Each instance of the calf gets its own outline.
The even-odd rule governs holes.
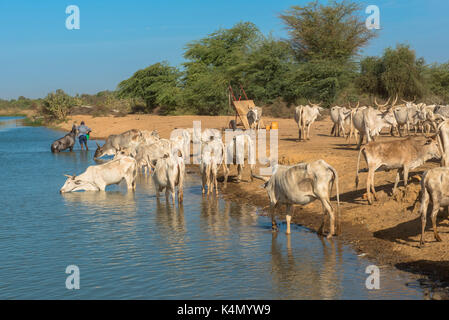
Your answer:
[[[441,242],[442,241],[437,231],[436,219],[440,208],[449,206],[449,167],[441,167],[439,168],[434,168],[426,171],[423,175],[421,182],[421,202],[420,209],[422,225],[421,233],[420,246],[424,246],[424,235],[426,224],[427,212],[430,198],[432,202],[432,210],[431,217],[435,241]]]
[[[113,160],[100,165],[93,166],[89,166],[86,171],[78,176],[74,176],[66,175],[68,178],[63,186],[60,190],[61,193],[78,191],[82,190],[89,191],[105,191],[106,186],[119,183],[124,179],[127,184],[128,190],[135,190],[136,185],[135,181],[137,174],[137,168],[136,161],[130,157],[122,157],[119,159]]]
[[[358,157],[356,176],[356,190],[359,182],[359,171],[360,157],[363,152],[368,168],[367,185],[367,196],[369,204],[373,204],[372,193],[377,200],[375,189],[374,180],[374,174],[376,170],[380,169],[384,170],[397,169],[396,180],[393,189],[394,194],[400,179],[400,175],[403,175],[404,185],[407,186],[408,175],[409,171],[421,165],[432,158],[438,158],[441,156],[438,144],[435,137],[425,140],[414,137],[408,137],[407,139],[383,142],[373,142],[369,143],[360,149]]]
[[[69,148],[71,153],[75,144],[76,139],[77,131],[76,125],[74,124],[70,133],[67,134],[63,137],[53,142],[51,146],[51,152],[53,153],[57,153],[63,151]]]
[[[287,224],[287,234],[290,234],[290,224],[293,206],[296,204],[305,205],[318,199],[321,201],[323,209],[329,216],[330,220],[330,229],[327,238],[331,238],[334,234],[338,234],[340,227],[338,174],[335,169],[323,160],[319,160],[311,163],[301,163],[293,166],[275,165],[273,174],[270,178],[261,176],[253,175],[254,177],[265,181],[264,187],[267,191],[271,207],[281,204],[287,204],[287,214],[286,218]],[[337,216],[336,218],[330,202],[330,197],[334,183],[336,184],[337,196]],[[277,230],[276,222],[274,213],[272,210],[272,226],[274,230]],[[325,219],[324,214],[322,223],[318,231],[319,234],[323,234]],[[335,220],[337,220],[337,233],[335,226]]]

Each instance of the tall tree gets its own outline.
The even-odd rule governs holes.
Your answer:
[[[296,53],[297,58],[301,61],[320,60],[341,60],[345,61],[356,55],[363,46],[367,45],[370,40],[375,36],[375,33],[367,29],[363,18],[358,13],[361,9],[360,5],[350,1],[332,1],[327,5],[322,5],[317,1],[311,2],[304,6],[294,6],[279,17],[285,22],[290,36],[290,42]]]
[[[257,27],[253,24],[249,22],[241,22],[229,29],[221,29],[213,33],[202,39],[188,43],[186,49],[184,56],[188,61],[184,64],[185,69],[184,88],[184,102],[187,108],[192,108],[201,114],[219,114],[228,112],[227,88],[229,84],[236,85],[242,83],[246,74],[244,67],[247,55],[250,51],[261,35]]]

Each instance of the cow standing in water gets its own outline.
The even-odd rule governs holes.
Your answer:
[[[77,128],[75,124],[74,124],[70,133],[69,133],[63,137],[53,142],[51,146],[51,152],[56,153],[63,151],[69,148],[71,153],[75,144],[77,132]]]
[[[286,213],[287,229],[286,233],[290,235],[290,223],[294,205],[298,204],[303,205],[309,204],[317,199],[321,201],[324,211],[329,215],[330,221],[330,228],[327,239],[340,232],[340,220],[338,175],[335,169],[323,160],[318,160],[311,163],[301,163],[292,166],[278,165],[274,165],[274,174],[270,177],[260,176],[253,174],[252,177],[265,181],[264,187],[267,191],[270,202],[272,208],[279,204],[286,204],[287,208]],[[330,203],[330,196],[334,183],[336,184],[337,200],[337,216]],[[272,211],[272,226],[273,230],[277,230],[277,226],[274,211]],[[323,214],[323,220],[318,232],[321,236],[323,234],[325,218]],[[334,226],[337,221],[337,227]]]

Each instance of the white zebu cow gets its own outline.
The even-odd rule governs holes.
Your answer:
[[[440,146],[440,151],[442,155],[441,164],[442,167],[449,167],[449,120],[444,121],[438,125],[437,130],[439,146]]]
[[[119,183],[124,179],[126,182],[128,190],[135,190],[136,185],[135,181],[137,174],[137,167],[136,160],[131,157],[124,156],[119,159],[113,160],[100,165],[93,166],[89,166],[85,172],[77,176],[66,175],[68,178],[63,186],[60,190],[61,193],[79,191],[79,190],[92,191],[105,191],[106,186]]]
[[[159,134],[156,129],[153,131],[141,130],[141,132],[144,142],[146,145],[150,145],[156,142],[161,139],[160,138]]]
[[[312,106],[307,105],[301,106],[296,107],[295,112],[295,120],[298,126],[299,134],[299,140],[310,140],[310,128],[319,115],[323,108],[316,104],[312,104]]]
[[[237,182],[240,182],[242,175],[242,171],[244,167],[245,159],[248,163],[250,168],[251,176],[250,174],[251,181],[253,180],[252,175],[256,164],[255,151],[256,151],[254,143],[250,135],[236,131],[234,135],[230,141],[226,141],[226,164],[227,168],[225,171],[224,183],[226,187],[231,164],[237,165],[238,176],[237,177]]]
[[[118,159],[124,156],[131,156],[136,160],[137,166],[140,171],[143,169],[145,176],[151,172],[151,168],[153,168],[157,159],[162,158],[166,154],[171,152],[171,147],[164,147],[161,143],[157,142],[150,145],[142,144],[138,146],[135,150],[126,149],[122,149],[118,151],[114,159]]]
[[[118,135],[110,135],[106,140],[105,144],[101,147],[97,142],[97,148],[94,155],[94,159],[100,158],[106,155],[114,156],[120,148],[136,148],[140,143],[144,142],[141,131],[136,129],[132,129]]]
[[[172,142],[172,147],[173,151],[177,150],[181,151],[185,162],[190,163],[190,146],[191,136],[188,130],[186,129],[176,129],[174,130],[173,130],[170,137],[170,141]]]
[[[173,204],[175,204],[175,200],[176,186],[178,187],[178,205],[183,202],[183,187],[185,172],[185,165],[184,161],[182,157],[177,155],[177,151],[175,155],[170,152],[165,154],[162,158],[157,159],[153,174],[153,180],[155,185],[156,191],[156,196],[159,197],[159,193],[165,190],[166,200],[168,203],[170,194],[171,194]]]
[[[351,126],[351,111],[353,111],[344,107],[335,106],[331,108],[330,113],[330,117],[332,121],[334,124],[331,131],[331,135],[338,136],[340,136],[343,131],[343,135],[346,139],[346,132],[345,127],[350,126]]]
[[[219,166],[223,164],[223,169],[226,175],[227,168],[224,163],[225,149],[224,145],[221,140],[217,140],[212,137],[211,140],[203,143],[202,146],[200,170],[202,177],[202,192],[204,195],[206,186],[207,186],[207,193],[208,195],[213,192],[215,186],[215,193],[218,194],[217,178],[217,174]]]
[[[324,211],[329,215],[330,221],[330,229],[327,238],[331,238],[334,234],[338,234],[340,227],[338,174],[335,169],[323,160],[319,160],[311,163],[301,163],[291,166],[275,165],[273,174],[270,178],[261,176],[253,175],[254,177],[265,181],[264,187],[267,191],[271,207],[281,204],[287,204],[287,214],[286,218],[287,224],[287,234],[290,234],[290,223],[294,204],[305,205],[312,202],[317,199],[321,201]],[[334,182],[336,183],[337,197],[337,216],[336,218],[330,202],[330,198]],[[277,229],[275,214],[272,210],[272,226],[275,231]],[[325,219],[324,214],[321,226],[318,231],[319,234],[323,234]],[[335,232],[335,220],[337,220],[337,232]]]
[[[390,110],[382,112],[383,111],[376,110],[371,107],[361,107],[353,114],[353,123],[354,127],[358,130],[360,135],[358,144],[356,149],[359,149],[366,135],[367,142],[371,142],[375,136],[379,135],[382,129],[386,127],[395,127],[397,124],[396,120],[393,114]]]
[[[425,171],[422,177],[421,184],[421,202],[420,209],[422,226],[421,227],[420,247],[425,244],[424,236],[426,224],[428,205],[429,207],[429,199],[432,203],[432,209],[431,218],[435,241],[441,242],[442,240],[437,231],[437,223],[436,219],[441,207],[449,207],[449,167],[441,167],[439,168],[435,168]]]

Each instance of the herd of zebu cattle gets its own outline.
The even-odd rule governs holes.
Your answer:
[[[177,134],[168,139],[161,138],[157,132],[133,129],[118,135],[110,135],[103,146],[98,145],[94,157],[98,159],[108,154],[114,158],[102,164],[88,167],[85,172],[77,176],[69,176],[60,193],[82,190],[104,191],[107,185],[117,184],[124,179],[129,190],[135,190],[137,172],[151,173],[157,196],[165,190],[166,200],[175,203],[177,186],[178,192],[178,204],[182,204],[185,163],[190,161],[190,143],[194,142],[194,155],[199,156],[199,162],[203,194],[218,193],[217,182],[217,172],[222,167],[226,187],[231,164],[238,167],[237,183],[241,180],[243,166],[245,161],[250,165],[250,179],[256,178],[264,181],[271,207],[283,204],[287,205],[286,220],[289,233],[293,205],[304,205],[319,199],[330,220],[328,239],[339,233],[340,217],[338,179],[337,171],[323,160],[289,166],[277,164],[277,161],[271,161],[272,176],[268,177],[254,174],[255,150],[254,142],[249,134],[236,129],[233,123],[233,137],[224,145],[220,131],[215,129],[198,130],[188,129],[177,129]],[[432,204],[431,217],[435,240],[441,241],[436,225],[436,217],[441,207],[449,206],[449,106],[419,104],[403,100],[403,104],[397,105],[397,98],[391,103],[378,104],[375,99],[376,108],[369,106],[343,107],[335,106],[330,109],[330,117],[333,122],[332,135],[358,139],[357,146],[359,150],[356,174],[356,189],[359,181],[359,172],[368,172],[366,186],[368,203],[372,204],[376,196],[374,184],[374,172],[397,169],[396,179],[393,189],[394,194],[401,179],[407,185],[409,171],[432,159],[441,159],[441,167],[427,170],[421,180],[420,208],[422,224],[421,245],[424,245],[424,229],[426,225],[427,208],[430,200]],[[296,107],[294,117],[299,129],[299,140],[310,139],[310,128],[323,110],[318,104],[310,104]],[[251,128],[260,129],[262,109],[258,108],[247,113]],[[392,136],[409,136],[404,139],[380,142],[375,140],[385,127]],[[75,127],[70,134],[53,143],[52,148],[68,140],[66,148],[73,149]],[[330,199],[334,183],[336,187],[337,211],[332,207]],[[365,159],[368,169],[359,169],[361,154]],[[272,229],[278,230],[273,209],[272,210]],[[325,215],[318,233],[324,234]],[[425,139],[416,135],[423,132]],[[365,136],[367,143],[362,147]]]

